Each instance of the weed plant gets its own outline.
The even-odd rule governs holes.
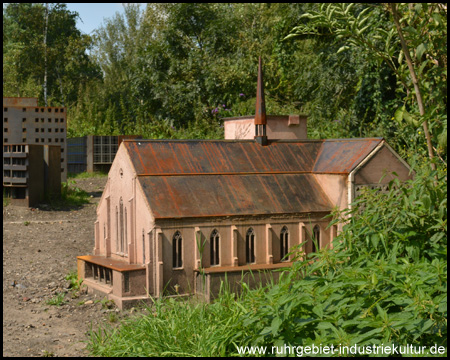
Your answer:
[[[46,303],[48,305],[60,306],[64,304],[66,302],[65,299],[65,294],[63,293],[57,293],[53,298],[49,299]]]
[[[11,199],[7,194],[4,188],[3,193],[3,207],[5,207],[9,205],[11,201]]]
[[[79,290],[83,281],[82,279],[78,279],[78,275],[76,269],[75,271],[71,271],[67,276],[66,274],[65,280],[69,281],[69,288],[73,289],[74,290]]]
[[[72,173],[68,173],[68,178],[71,179],[77,179],[96,178],[100,178],[108,176],[108,173],[99,171],[97,172],[92,172]]]
[[[61,197],[57,198],[46,199],[51,208],[55,209],[68,208],[78,207],[84,204],[89,203],[89,194],[85,191],[76,186],[76,182],[74,180],[70,180],[61,184]]]
[[[104,327],[90,333],[88,346],[92,355],[111,356],[239,356],[238,347],[253,346],[306,346],[310,345],[359,346],[388,345],[401,346],[447,346],[447,191],[445,174],[438,174],[439,180],[435,183],[434,173],[418,173],[415,179],[401,185],[396,179],[390,183],[390,191],[384,194],[370,189],[352,205],[352,218],[346,217],[349,211],[335,213],[331,225],[344,220],[343,230],[333,243],[332,249],[326,248],[295,262],[290,270],[282,273],[278,283],[252,290],[242,283],[243,292],[236,296],[224,285],[218,298],[210,304],[193,301],[182,302],[171,299],[157,299],[145,314],[125,320],[117,329]],[[365,205],[364,212],[359,209],[361,204]]]

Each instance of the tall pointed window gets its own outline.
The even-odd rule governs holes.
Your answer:
[[[312,252],[316,252],[319,248],[320,250],[320,229],[319,225],[316,225],[313,229],[313,238],[314,236],[312,243]],[[316,246],[317,243],[317,248]]]
[[[285,261],[289,260],[287,256],[289,248],[289,232],[286,226],[284,226],[281,231],[280,236],[280,255],[281,261]]]
[[[127,231],[127,210],[125,207],[124,214],[124,240],[123,249],[126,256],[128,253],[128,248]]]
[[[120,221],[120,252],[123,253],[124,251],[124,219],[123,202],[121,197],[120,199]]]
[[[142,233],[142,240],[143,256],[143,263],[144,265],[146,261],[145,248],[145,233],[143,228]]]
[[[172,240],[173,242],[173,268],[181,268],[182,266],[182,238],[181,234],[178,230],[174,235]]]
[[[246,264],[255,263],[255,234],[253,228],[249,228],[246,235]]]
[[[116,206],[116,238],[116,252],[119,252],[119,216],[118,207]]]
[[[218,265],[219,265],[220,254],[219,245],[220,236],[217,230],[215,229],[214,229],[210,237],[210,257],[211,261],[210,262],[211,266]]]
[[[104,239],[103,237],[105,250],[106,253],[106,239],[107,235],[106,230],[106,225],[104,222],[104,229],[103,227],[104,235]]]

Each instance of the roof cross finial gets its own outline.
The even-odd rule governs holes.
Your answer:
[[[256,101],[256,108],[254,121],[255,127],[255,140],[262,145],[267,145],[266,126],[267,122],[265,105],[264,88],[262,68],[262,60],[260,55],[259,59],[258,72],[257,88]]]

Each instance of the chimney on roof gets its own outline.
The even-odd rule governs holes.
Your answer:
[[[263,76],[262,71],[262,62],[261,57],[259,57],[258,76],[257,86],[256,105],[256,109],[254,121],[255,127],[255,135],[254,139],[260,144],[264,146],[268,144],[266,132],[266,126],[267,122],[265,105],[264,90]]]

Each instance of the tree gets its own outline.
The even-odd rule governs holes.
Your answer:
[[[66,5],[57,3],[48,4],[48,8],[38,3],[8,3],[3,10],[3,45],[4,73],[3,90],[5,96],[24,96],[23,93],[28,93],[28,96],[35,96],[43,100],[47,97],[49,103],[53,105],[71,105],[76,101],[79,84],[87,82],[101,75],[90,59],[86,52],[92,44],[89,35],[82,35],[76,27],[77,13],[67,10]],[[34,89],[43,86],[38,93],[30,94],[28,89]],[[47,96],[45,94],[44,85],[47,81]],[[13,71],[14,76],[10,73],[5,74],[5,70]]]
[[[387,64],[396,76],[398,84],[397,91],[399,100],[409,107],[409,111],[403,106],[399,106],[394,118],[399,121],[406,121],[413,127],[422,124],[426,139],[428,155],[433,169],[435,169],[434,148],[439,147],[441,152],[446,150],[446,48],[446,16],[446,7],[441,4],[425,4],[407,5],[385,7],[374,5],[357,5],[353,4],[323,4],[303,16],[307,21],[295,27],[286,38],[301,36],[323,36],[332,37],[342,44],[337,53],[345,52],[353,48],[362,51]],[[425,100],[421,99],[420,77],[434,93]],[[416,97],[416,103],[411,102],[411,96]],[[415,51],[411,57],[409,46]],[[415,121],[417,111],[420,119]],[[401,23],[408,25],[402,29]],[[428,126],[429,119],[433,123]],[[435,134],[430,134],[432,128]],[[407,66],[403,62],[406,58]],[[440,95],[436,94],[437,88]]]

